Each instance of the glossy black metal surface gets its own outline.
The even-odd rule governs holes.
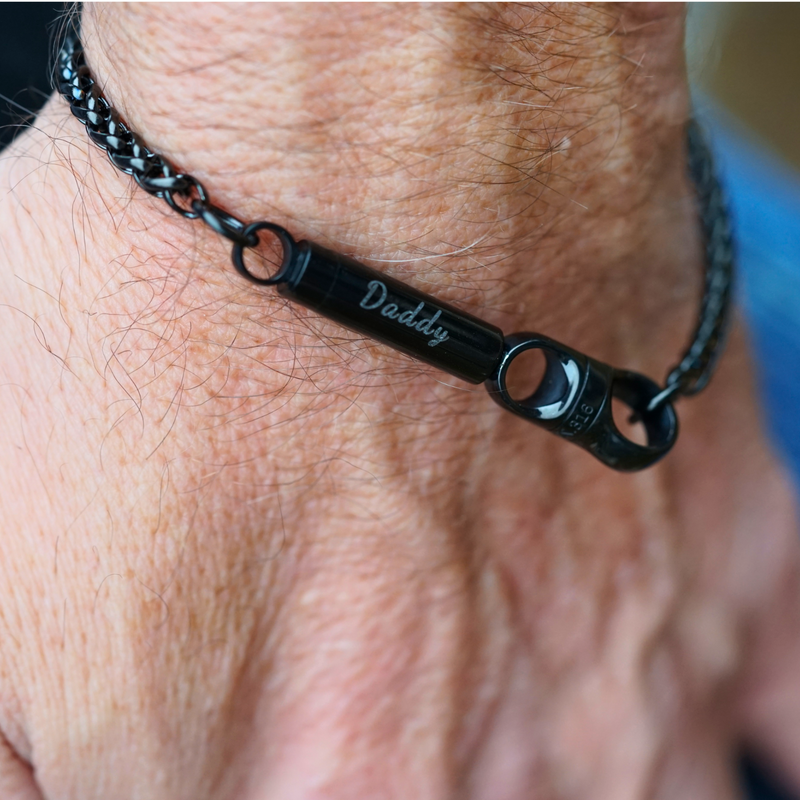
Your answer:
[[[621,471],[636,471],[656,462],[667,453],[677,439],[678,425],[674,408],[668,400],[653,408],[653,400],[662,389],[644,375],[616,369],[546,337],[528,332],[504,337],[500,329],[345,256],[307,241],[295,242],[285,229],[265,221],[247,226],[241,233],[243,238],[265,230],[280,240],[283,251],[281,264],[275,274],[263,278],[250,274],[243,258],[247,245],[234,244],[233,261],[240,273],[259,284],[276,286],[280,294],[348,327],[472,383],[484,383],[491,396],[500,406],[586,449],[606,465]],[[535,393],[518,401],[512,397],[507,385],[508,369],[521,352],[537,348],[545,355],[546,371]],[[641,446],[624,436],[613,422],[612,399],[620,399],[645,426],[648,442]]]
[[[345,256],[307,241],[296,243],[290,263],[281,269],[278,290],[280,294],[348,327],[471,383],[483,383],[494,371],[503,351],[504,343],[502,332],[496,327]]]
[[[198,219],[233,243],[231,259],[239,274],[261,286],[276,285],[281,294],[347,326],[474,384],[484,381],[499,405],[584,447],[608,465],[620,470],[640,469],[656,461],[669,451],[677,435],[677,420],[671,401],[679,396],[695,394],[707,384],[724,344],[729,318],[733,272],[731,236],[723,194],[715,173],[710,153],[698,127],[691,123],[687,133],[690,173],[696,189],[706,253],[706,282],[698,323],[688,348],[670,373],[662,390],[643,375],[617,370],[537,334],[517,334],[504,340],[499,329],[346,257],[305,241],[297,244],[284,228],[268,221],[245,222],[211,203],[204,185],[192,175],[182,173],[161,155],[150,150],[137,134],[125,125],[103,94],[87,64],[77,30],[69,31],[56,62],[56,83],[75,117],[83,123],[92,141],[105,150],[114,166],[131,176],[147,192],[162,199],[186,219]],[[508,366],[519,353],[536,346],[546,354],[548,368],[542,385],[532,396],[520,402],[509,396],[505,381]],[[260,230],[277,237],[283,249],[283,262],[275,274],[265,277],[252,273],[245,262],[246,249],[258,247]],[[614,425],[611,404],[614,397],[628,404],[647,430],[648,444],[642,447],[624,437]]]
[[[678,429],[677,415],[668,401],[650,411],[651,400],[662,391],[657,384],[640,374],[616,369],[541,335],[533,333],[517,333],[506,338],[506,348],[496,371],[487,382],[487,389],[497,403],[516,414],[586,449],[606,465],[621,471],[635,471],[649,466],[667,454],[677,439]],[[540,349],[546,360],[545,372],[539,387],[527,398],[516,400],[511,396],[507,384],[508,371],[512,363],[520,354],[529,349]],[[614,398],[621,400],[643,424],[647,434],[647,445],[639,445],[622,434],[614,422],[612,404]]]

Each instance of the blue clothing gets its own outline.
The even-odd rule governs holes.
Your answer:
[[[800,173],[772,154],[733,118],[699,97],[699,117],[709,135],[728,196],[736,233],[738,277],[737,300],[749,323],[752,346],[768,428],[776,449],[793,475],[796,485],[800,477]],[[742,780],[748,800],[792,800],[791,796],[772,784],[753,762],[743,761]]]
[[[720,172],[727,191],[736,233],[738,264],[738,299],[750,325],[754,355],[770,432],[777,449],[797,481],[800,477],[800,174],[777,157],[772,155],[745,130],[724,113],[707,105],[700,116],[709,132]]]

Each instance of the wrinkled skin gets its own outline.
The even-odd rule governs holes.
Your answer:
[[[481,387],[471,387],[318,318],[237,277],[220,238],[173,213],[115,171],[57,97],[0,161],[3,349],[0,353],[0,503],[4,554],[0,563],[0,788],[1,800],[338,800],[342,798],[533,800],[721,800],[738,796],[733,766],[738,747],[749,744],[800,789],[800,617],[796,529],[790,492],[764,442],[741,327],[707,392],[680,405],[682,435],[671,456],[650,471],[624,476],[495,406]],[[662,377],[686,342],[696,311],[701,268],[695,211],[684,173],[683,125],[688,113],[680,7],[224,6],[88,6],[83,21],[87,55],[107,94],[147,142],[206,183],[216,203],[246,219],[269,219],[447,299],[508,330],[536,329],[617,365]]]

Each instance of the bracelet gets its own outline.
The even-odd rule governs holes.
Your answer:
[[[193,176],[181,172],[162,156],[150,150],[137,134],[129,129],[103,95],[92,76],[76,30],[68,33],[56,61],[56,84],[94,143],[105,150],[114,167],[131,176],[145,192],[164,200],[175,211],[187,219],[199,219],[232,243],[232,264],[239,274],[260,286],[275,286],[280,294],[354,330],[471,383],[484,383],[491,397],[502,407],[584,448],[608,466],[621,471],[636,471],[655,463],[669,451],[678,437],[678,420],[672,403],[677,397],[694,395],[706,386],[723,349],[730,316],[733,276],[733,253],[731,228],[723,195],[708,147],[696,122],[687,126],[688,167],[697,196],[705,253],[705,281],[700,313],[690,344],[676,366],[669,373],[663,387],[639,373],[617,369],[540,334],[525,332],[505,336],[500,329],[359,262],[306,240],[297,242],[283,227],[263,220],[248,224],[211,203],[205,186]],[[511,362],[528,349],[540,349],[545,358],[545,372],[537,389],[525,399],[513,399],[506,383]],[[245,264],[245,250],[259,246],[259,232],[268,232],[282,245],[281,265],[271,277],[258,277]],[[616,398],[631,408],[632,420],[643,423],[648,441],[643,446],[624,437],[613,421],[612,400]]]

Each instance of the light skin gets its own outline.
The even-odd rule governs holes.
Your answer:
[[[4,800],[215,800],[464,799],[722,800],[736,797],[735,754],[746,743],[800,790],[800,608],[796,528],[791,494],[762,433],[744,332],[739,326],[710,389],[680,406],[682,435],[669,459],[647,472],[624,476],[498,408],[480,387],[470,387],[301,310],[237,277],[220,237],[179,217],[115,171],[57,97],[0,160],[3,348],[0,354],[0,517],[4,521],[0,584],[0,796]],[[86,6],[82,29],[89,63],[112,102],[151,146],[206,183],[215,203],[247,220],[269,219],[441,297],[510,331],[534,328],[613,364],[661,377],[685,345],[696,313],[701,263],[695,208],[686,178],[682,129],[688,113],[680,7],[397,6]]]

